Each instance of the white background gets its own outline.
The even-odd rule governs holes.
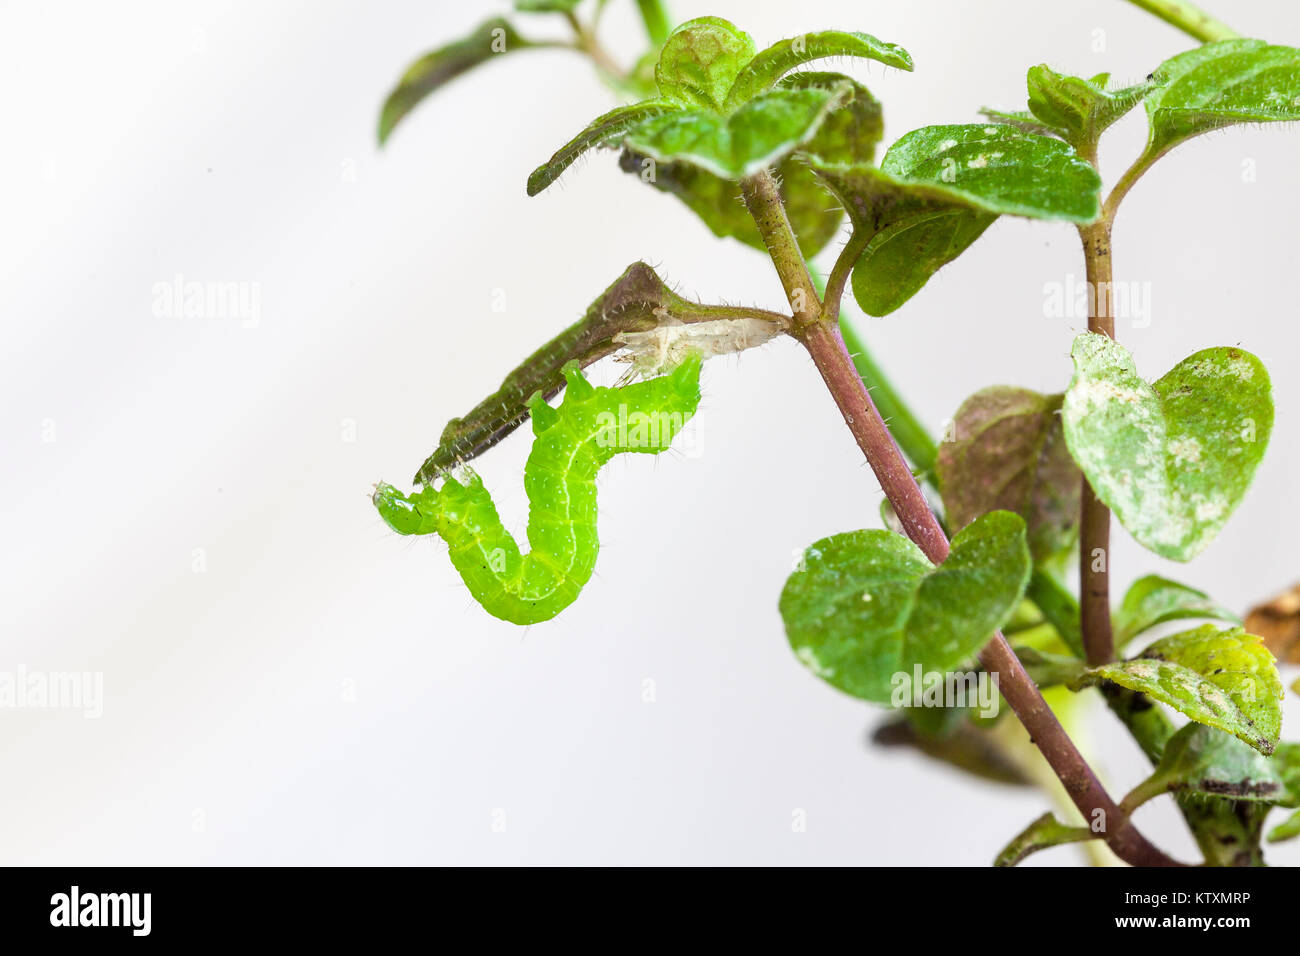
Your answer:
[[[781,288],[761,255],[713,237],[679,204],[620,173],[611,154],[593,156],[538,199],[524,197],[527,172],[611,102],[582,59],[563,52],[520,53],[456,82],[409,117],[381,154],[373,134],[382,97],[415,55],[468,29],[503,2],[6,4],[0,17],[0,312],[5,342],[0,391],[0,669],[102,671],[106,698],[99,721],[68,711],[0,710],[0,863],[984,863],[1049,801],[1040,792],[984,786],[905,753],[870,751],[863,739],[882,714],[819,683],[789,653],[775,605],[795,550],[831,532],[878,525],[878,489],[805,354],[787,341],[706,368],[700,456],[618,457],[602,476],[599,576],[557,621],[521,630],[475,607],[435,539],[402,539],[381,525],[366,497],[377,478],[405,483],[451,417],[469,409],[525,354],[570,322],[633,260],[647,259],[685,295],[781,308]],[[1116,531],[1116,585],[1155,570],[1208,589],[1240,611],[1300,579],[1296,552],[1296,300],[1299,139],[1291,129],[1238,129],[1181,147],[1129,196],[1115,233],[1116,279],[1151,283],[1152,325],[1118,330],[1151,378],[1196,348],[1238,343],[1262,356],[1275,373],[1277,429],[1252,493],[1204,557],[1184,568],[1154,558]],[[1063,71],[1133,80],[1193,42],[1119,0],[1045,4],[1031,0],[754,3],[677,1],[678,17],[712,13],[735,19],[761,43],[826,26],[865,30],[909,48],[916,73],[844,63],[885,102],[889,141],[922,124],[975,121],[980,105],[1023,106],[1025,68],[1044,59]],[[864,326],[867,338],[925,420],[935,429],[972,390],[997,382],[1060,391],[1077,322],[1044,318],[1044,285],[1082,270],[1072,229],[1004,219],[899,312]],[[261,322],[155,316],[153,285],[184,279],[258,283]],[[1096,714],[1093,748],[1116,797],[1142,777],[1141,756],[1105,712]],[[1290,4],[1239,0],[1218,10],[1244,33],[1300,43],[1300,16]],[[522,436],[480,461],[508,524],[523,530]],[[1190,860],[1191,840],[1165,799],[1138,816],[1154,838]],[[1143,139],[1141,109],[1108,140],[1103,171],[1112,182]],[[607,18],[608,44],[626,60],[640,43],[629,2],[614,0]],[[561,23],[533,17],[531,33],[559,35]],[[1036,862],[1077,863],[1078,851],[1063,848]]]

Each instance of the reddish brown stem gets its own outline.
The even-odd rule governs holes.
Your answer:
[[[1079,573],[1082,639],[1088,664],[1096,666],[1112,661],[1114,655],[1109,585],[1111,512],[1098,498],[1086,478],[1082,478]],[[1088,326],[1090,331],[1114,338],[1114,320],[1112,306],[1111,223],[1105,219],[1079,230],[1085,254],[1086,278],[1091,295]]]
[[[1112,799],[1084,759],[1001,634],[997,633],[979,655],[984,668],[998,677],[998,687],[1089,825],[1103,825],[1105,842],[1124,861],[1137,866],[1166,866],[1181,865],[1146,840]],[[935,564],[943,561],[949,553],[949,541],[926,501],[854,367],[836,325],[819,321],[800,330],[798,336],[809,352],[847,423],[909,536]]]

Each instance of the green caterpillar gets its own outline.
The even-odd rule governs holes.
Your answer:
[[[384,482],[377,486],[372,501],[387,524],[401,535],[438,533],[449,545],[451,559],[476,601],[493,616],[520,625],[550,620],[573,602],[592,575],[598,551],[595,478],[599,468],[620,452],[658,453],[666,449],[696,411],[700,399],[699,380],[702,358],[693,352],[671,373],[620,388],[593,387],[573,361],[562,369],[567,385],[561,405],[552,408],[538,392],[528,402],[535,439],[525,467],[524,480],[529,506],[527,536],[531,549],[525,556],[503,524],[480,477],[466,467],[461,481],[448,475],[439,489],[430,485],[407,496]]]

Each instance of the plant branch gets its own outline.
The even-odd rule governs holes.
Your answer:
[[[824,306],[823,311],[825,317],[831,320],[838,320],[845,288],[851,271],[872,237],[864,230],[855,229],[841,251],[831,271],[825,286]]]
[[[584,25],[572,11],[566,11],[564,15],[575,34],[575,45],[578,50],[588,56],[599,70],[611,77],[620,80],[626,79],[626,72],[599,42],[593,30]]]
[[[898,444],[916,472],[931,479],[937,455],[937,447],[931,434],[894,386],[873,356],[851,320],[845,318],[841,309],[839,327],[850,356],[859,375]],[[822,297],[825,310],[830,308],[830,297],[825,291],[826,285],[814,267],[808,266],[815,286]]]
[[[1098,813],[1104,821],[1106,842],[1120,858],[1134,865],[1178,865],[1137,831],[1089,767],[1000,632],[981,651],[981,664],[997,677],[1000,690],[1086,820],[1092,822]],[[855,371],[836,326],[821,321],[796,332],[808,350],[910,538],[938,565],[948,555],[949,543]]]
[[[1096,666],[1112,661],[1114,653],[1109,587],[1111,511],[1099,500],[1085,476],[1082,480],[1079,568],[1082,640],[1088,664]],[[1079,229],[1085,257],[1087,284],[1091,294],[1088,331],[1114,338],[1115,331],[1112,304],[1111,223],[1104,219]]]
[[[775,178],[769,170],[765,169],[741,181],[742,196],[772,259],[792,309],[796,327],[816,322],[820,318],[822,304],[789,222]]]
[[[1129,0],[1136,6],[1150,13],[1202,42],[1207,42],[1238,37],[1238,33],[1228,26],[1185,0]]]
[[[949,554],[949,542],[850,359],[837,323],[821,312],[809,321],[807,309],[796,308],[796,323],[791,332],[808,351],[908,535],[936,565]],[[1179,865],[1138,833],[1090,768],[1001,634],[997,632],[979,655],[983,666],[998,677],[1000,690],[1086,820],[1093,823],[1099,813],[1107,843],[1121,859],[1134,865]],[[816,291],[788,221],[774,178],[766,172],[742,181],[742,192],[793,305],[799,293],[817,303]]]

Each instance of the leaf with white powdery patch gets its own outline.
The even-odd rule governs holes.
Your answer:
[[[1076,538],[1081,486],[1080,474],[1065,446],[1058,412],[1062,397],[1009,386],[994,386],[975,393],[963,403],[953,419],[951,432],[939,446],[936,473],[949,523],[959,529],[986,512],[1002,509],[1018,512],[1027,522],[1029,546],[1036,561],[1041,561],[1071,546]]]
[[[898,674],[911,681],[916,665],[926,673],[950,673],[968,664],[1015,609],[1031,570],[1023,519],[1008,512],[995,512],[980,518],[953,538],[951,553],[943,565],[935,567],[912,541],[888,531],[866,530],[839,534],[814,543],[804,554],[803,567],[790,575],[781,595],[780,608],[789,641],[799,659],[819,676],[842,691],[866,700],[889,704]]]
[[[914,295],[937,270],[963,252],[1001,214],[1083,223],[1092,222],[1098,216],[1100,180],[1094,168],[1060,140],[1025,132],[1009,125],[930,126],[908,133],[890,147],[878,168],[864,163],[845,164],[808,159],[843,202],[857,229],[871,237],[855,266],[851,285],[859,305],[870,315],[887,315]]]
[[[1072,352],[1076,371],[1062,406],[1067,445],[1098,497],[1141,544],[1164,557],[1186,562],[1202,551],[1225,524],[1247,490],[1267,446],[1274,418],[1269,375],[1256,357],[1238,348],[1212,348],[1193,354],[1152,385],[1139,377],[1129,352],[1103,334],[1085,333],[1076,338]]]
[[[1271,655],[1258,637],[1238,628],[1221,630],[1210,624],[1153,642],[1137,659],[1106,664],[1087,670],[1075,686],[1089,686],[1107,680],[1147,695],[1182,712],[1192,720],[1230,733],[1265,754],[1273,753],[1280,729],[1282,685]]]

